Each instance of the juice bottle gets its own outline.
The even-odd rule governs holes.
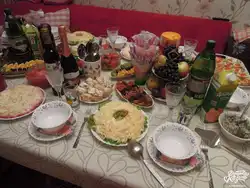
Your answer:
[[[236,89],[238,85],[237,77],[236,76],[233,72],[229,71],[222,71],[220,72],[215,74],[213,79],[211,83],[206,96],[203,103],[201,110],[201,120],[205,123],[214,123],[218,121],[219,116],[223,111],[230,99]]]
[[[26,24],[24,30],[27,37],[28,38],[31,45],[31,49],[32,48],[35,59],[42,59],[43,51],[40,38],[39,32],[38,30],[34,25]]]

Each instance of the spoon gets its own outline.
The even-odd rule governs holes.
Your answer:
[[[230,152],[234,154],[237,158],[243,161],[247,164],[250,165],[250,159],[244,156],[240,153],[233,149],[221,143],[219,134],[218,134],[215,132],[210,130],[206,130],[198,128],[195,128],[195,132],[199,134],[203,140],[209,147],[213,148],[217,147],[221,147],[222,148],[228,152]]]
[[[250,102],[248,102],[248,103],[245,107],[242,113],[241,112],[240,120],[241,120],[246,112],[249,108],[250,106]]]
[[[165,183],[164,182],[157,172],[152,168],[151,168],[149,164],[143,157],[143,146],[141,144],[134,140],[130,140],[128,144],[128,151],[131,156],[138,159],[141,159],[149,171],[155,178],[160,184],[163,187],[165,187]]]

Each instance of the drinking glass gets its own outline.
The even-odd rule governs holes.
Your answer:
[[[58,66],[52,70],[48,70],[47,68],[47,74],[45,75],[47,80],[48,80],[49,84],[54,88],[58,95],[60,101],[62,99],[61,97],[61,93],[63,81],[64,79],[63,74],[63,70],[61,66],[60,65],[56,65]]]
[[[117,27],[111,27],[107,29],[107,34],[111,43],[111,46],[113,50],[114,48],[114,47],[116,40],[118,36],[119,28]]]
[[[185,85],[181,84],[167,84],[165,88],[166,90],[166,103],[169,108],[168,120],[172,121],[172,112],[175,107],[178,106],[178,105],[182,99],[184,95],[186,90]]]
[[[63,87],[64,95],[66,99],[66,101],[72,108],[77,109],[79,108],[80,103],[79,99],[79,95],[76,89],[77,88],[77,84],[68,83],[64,83],[66,84],[63,84]]]
[[[188,126],[197,109],[197,106],[195,105],[190,105],[186,104],[183,100],[180,105],[180,109],[178,114],[177,123],[178,123]]]
[[[192,54],[194,53],[198,43],[198,41],[194,39],[184,39],[184,50],[185,58],[189,60],[192,60]]]

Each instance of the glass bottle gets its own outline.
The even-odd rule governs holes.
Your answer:
[[[202,104],[206,94],[209,85],[212,77],[213,77],[216,65],[215,58],[216,58],[214,50],[216,42],[212,40],[208,40],[206,46],[206,47],[196,58],[192,66],[190,73],[190,77],[187,86],[187,92],[185,93],[184,100],[186,104],[194,105],[199,106]]]

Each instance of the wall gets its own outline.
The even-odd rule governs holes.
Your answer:
[[[84,4],[105,7],[115,8],[122,9],[137,10],[141,11],[154,12],[166,14],[172,14],[190,16],[200,17],[207,18],[217,17],[230,19],[233,23],[233,27],[236,29],[244,28],[244,26],[250,26],[250,0],[74,0],[75,3],[80,4]]]

